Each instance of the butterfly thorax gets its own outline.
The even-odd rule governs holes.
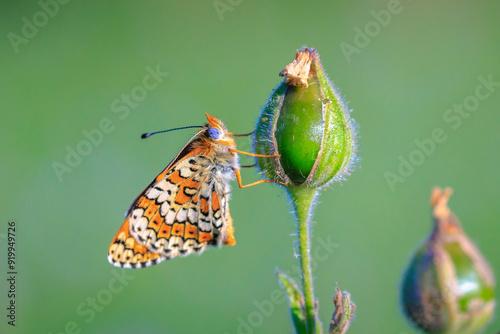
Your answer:
[[[221,177],[227,180],[234,179],[234,170],[238,168],[239,164],[239,160],[237,155],[228,149],[237,147],[234,141],[230,136],[220,140],[214,140],[206,136],[202,135],[197,141],[193,142],[193,146],[199,150],[204,152],[202,154],[212,162],[214,170],[217,174],[216,177]]]
[[[213,162],[217,169],[222,173],[230,173],[232,174],[239,164],[238,159],[238,155],[232,152],[228,151],[227,147],[220,148],[215,146],[214,149]]]

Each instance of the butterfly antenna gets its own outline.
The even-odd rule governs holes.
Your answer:
[[[141,138],[144,139],[156,134],[168,132],[176,130],[179,130],[193,128],[201,128],[204,126],[188,126],[184,127],[180,127],[166,130],[160,131],[155,132],[145,133],[141,135]]]

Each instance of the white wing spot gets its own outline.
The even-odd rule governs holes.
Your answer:
[[[197,210],[192,208],[189,208],[188,213],[188,218],[190,222],[197,222],[198,220],[198,215],[199,217]]]
[[[165,222],[166,224],[171,225],[173,224],[175,219],[176,213],[174,210],[169,210],[165,218]]]
[[[198,225],[201,231],[211,231],[212,228],[211,223],[202,219],[201,218],[198,222]]]
[[[162,217],[166,216],[168,211],[170,207],[169,203],[165,201],[165,203],[164,201],[160,208],[160,213]]]
[[[176,217],[178,222],[185,222],[187,217],[187,210],[185,208],[181,208],[178,212]]]
[[[142,217],[144,213],[144,209],[140,208],[133,210],[132,214],[130,216],[130,224],[134,224],[135,225],[138,219]]]
[[[141,232],[146,230],[148,225],[148,221],[145,217],[141,217],[135,222],[130,226],[132,226],[134,231]]]
[[[190,169],[189,167],[183,167],[185,168],[180,168],[179,172],[180,176],[186,179],[191,177],[193,173]]]

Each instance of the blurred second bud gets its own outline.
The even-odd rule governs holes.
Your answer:
[[[402,291],[402,300],[405,313],[414,324],[426,333],[443,334],[470,334],[481,333],[492,317],[495,305],[494,295],[495,285],[494,278],[491,268],[477,248],[470,240],[461,227],[456,217],[449,209],[447,203],[452,192],[450,188],[444,189],[435,188],[432,194],[431,203],[433,209],[434,229],[426,241],[416,251],[403,278]]]

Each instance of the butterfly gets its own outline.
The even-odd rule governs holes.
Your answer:
[[[237,153],[258,157],[279,157],[279,155],[259,155],[237,150],[233,136],[243,136],[230,133],[220,119],[206,114],[208,123],[192,137],[179,153],[168,165],[143,191],[131,205],[125,215],[125,220],[113,239],[108,252],[108,261],[115,266],[126,268],[142,268],[151,266],[176,257],[202,253],[209,246],[235,245],[233,222],[229,212],[230,182],[236,177],[239,187],[243,188],[266,182],[275,183],[269,180],[261,180],[242,186],[239,161]]]

